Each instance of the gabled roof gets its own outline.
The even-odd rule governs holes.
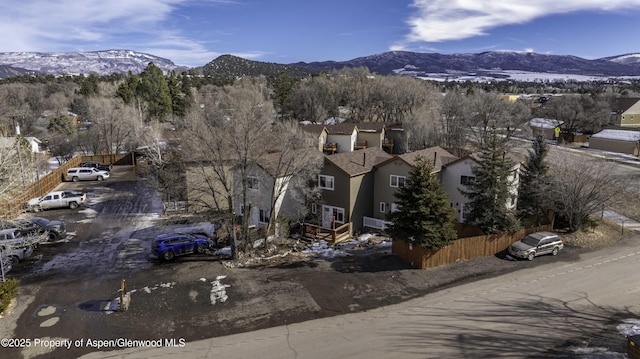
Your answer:
[[[458,159],[459,158],[438,146],[434,147],[428,148],[421,150],[397,155],[377,165],[379,167],[395,160],[402,160],[410,166],[414,166],[418,156],[421,156],[431,161],[434,166],[434,172],[439,172],[444,165]]]
[[[399,157],[412,166],[414,165],[416,160],[419,155],[433,162],[435,157],[434,169],[439,171],[442,166],[459,158],[438,146],[434,147],[428,148],[422,150],[411,152],[405,153],[397,157]]]
[[[325,162],[329,162],[344,172],[351,177],[371,172],[374,166],[394,157],[376,146],[365,149],[329,155],[325,155]]]
[[[529,121],[529,126],[537,128],[548,129],[553,129],[565,123],[564,122],[564,121],[554,119],[538,118],[534,118]]]
[[[628,142],[635,142],[640,140],[640,133],[636,128],[635,130],[629,129],[604,129],[597,133],[592,135],[591,138],[601,139],[614,140]]]
[[[326,127],[328,134],[333,135],[351,135],[356,128],[357,130],[356,124],[352,123],[341,123],[337,124],[326,126]]]
[[[357,124],[358,130],[359,132],[363,132],[380,133],[384,130],[385,126],[384,123],[380,122],[361,122]]]
[[[640,101],[640,98],[614,98],[611,103],[611,108],[612,112],[618,113],[622,113],[626,111],[634,105],[639,101]]]
[[[322,132],[326,130],[326,125],[320,124],[305,124],[300,127],[303,131],[316,135],[320,135]]]
[[[477,163],[482,162],[478,152],[466,156],[464,156],[448,163],[444,164],[443,163],[443,167],[448,167],[463,161],[469,159]],[[505,154],[514,166],[518,164],[524,163],[526,160],[526,155],[520,153],[512,152]]]
[[[285,169],[286,165],[281,164],[280,168],[278,168],[279,164],[281,160],[281,152],[274,152],[266,153],[262,154],[256,162],[257,165],[274,178],[278,177],[282,177],[290,175],[290,173],[286,173]]]

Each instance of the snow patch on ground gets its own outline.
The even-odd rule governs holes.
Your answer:
[[[228,298],[226,292],[226,288],[230,287],[230,285],[222,284],[221,280],[226,278],[226,276],[222,275],[221,276],[217,276],[215,280],[211,282],[212,288],[210,294],[210,300],[212,305],[214,305],[218,302],[225,302]]]
[[[326,258],[333,258],[337,257],[350,256],[351,254],[342,250],[333,248],[326,241],[322,240],[317,242],[313,243],[302,251],[304,253],[312,253],[316,254],[321,257]]]

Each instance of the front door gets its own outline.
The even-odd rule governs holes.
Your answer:
[[[334,220],[337,226],[344,224],[344,214],[345,212],[343,208],[336,207],[324,205],[322,207],[322,227],[331,228]]]

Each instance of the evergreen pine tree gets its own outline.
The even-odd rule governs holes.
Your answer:
[[[433,164],[423,157],[418,157],[407,178],[405,187],[399,188],[395,195],[397,199],[398,210],[389,214],[386,218],[393,223],[387,230],[392,238],[418,244],[429,249],[439,249],[458,237],[453,224],[454,211],[450,206],[447,196],[433,170]]]
[[[144,71],[140,74],[141,82],[137,89],[140,95],[146,101],[149,119],[162,121],[163,120],[172,113],[172,99],[167,81],[161,69],[150,62]]]
[[[512,172],[513,163],[507,156],[506,140],[498,136],[494,127],[485,143],[485,147],[479,153],[478,165],[472,167],[472,172],[475,177],[467,186],[467,190],[460,190],[470,201],[466,206],[465,222],[478,227],[487,234],[514,230],[518,228],[519,224],[512,210],[508,207],[514,199],[511,191],[512,185]]]
[[[549,208],[549,201],[547,193],[550,180],[548,174],[548,166],[545,159],[549,149],[544,137],[540,136],[536,136],[528,153],[527,161],[524,165],[520,178],[520,185],[518,199],[518,209],[522,212],[535,215],[543,213],[544,209]]]

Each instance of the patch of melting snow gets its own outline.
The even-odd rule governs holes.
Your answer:
[[[326,241],[322,240],[317,242],[313,243],[302,251],[304,253],[314,253],[322,257],[327,258],[331,258],[345,256],[351,256],[351,254],[346,252],[342,250],[332,248]]]
[[[600,347],[590,347],[588,343],[585,343],[584,346],[575,346],[568,349],[579,358],[588,359],[605,359],[628,358],[627,353],[612,352],[610,348]],[[627,337],[635,335],[640,335],[640,319],[634,318],[626,319],[620,324],[616,328],[621,335],[626,338]]]
[[[217,276],[215,280],[211,282],[212,288],[210,294],[210,300],[212,305],[214,305],[218,302],[225,302],[228,298],[226,292],[226,288],[231,286],[230,285],[222,284],[221,280],[227,277],[223,275],[221,276]]]
[[[94,218],[100,213],[95,210],[90,208],[86,208],[84,209],[78,211],[78,212],[83,214],[88,217],[93,218]],[[82,222],[85,223],[87,222]]]
[[[162,283],[156,284],[152,287],[146,286],[140,289],[133,289],[127,292],[130,294],[137,293],[135,292],[141,291],[145,292],[149,294],[153,291],[162,288],[173,288],[176,284],[176,282],[168,282],[166,283]],[[110,314],[118,310],[120,300],[119,296],[107,303],[103,309],[106,314]]]
[[[224,256],[231,257],[231,248],[229,247],[224,247],[220,249],[219,249],[214,252],[214,255],[219,255]]]
[[[622,324],[617,325],[617,330],[626,337],[640,334],[640,319],[634,318],[630,319],[625,319]]]

